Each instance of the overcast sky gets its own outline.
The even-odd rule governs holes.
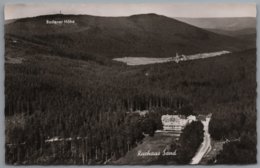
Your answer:
[[[127,16],[135,14],[150,13],[155,13],[166,16],[171,17],[256,17],[256,9],[255,4],[235,3],[230,4],[224,3],[215,4],[211,3],[196,4],[196,3],[144,3],[112,3],[103,3],[67,4],[50,4],[10,4],[5,6],[5,19],[11,19],[27,17],[50,14],[56,14],[60,12],[60,11],[64,14],[84,14],[100,16]]]

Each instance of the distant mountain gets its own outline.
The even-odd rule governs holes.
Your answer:
[[[257,35],[256,28],[247,28],[245,29],[237,30],[227,31],[229,30],[213,29],[206,29],[209,31],[220,34],[229,36],[234,37],[241,40],[246,41],[244,42],[252,46],[256,46],[256,39]]]
[[[236,37],[239,36],[250,35],[255,34],[256,36],[256,28],[244,28],[246,29],[234,30],[230,30],[214,29],[208,29],[206,30],[214,32],[216,33],[225,35],[230,36]]]
[[[254,17],[233,17],[228,18],[174,18],[176,19],[183,22],[205,29],[213,29],[229,31],[234,31],[246,29],[256,29],[256,18]]]
[[[255,46],[256,44],[256,18],[254,17],[235,17],[233,18],[176,18],[176,19],[195,26],[202,28],[215,33],[228,36],[235,37],[238,39],[245,41],[245,43],[250,44],[248,45]]]
[[[226,50],[233,51],[242,50],[251,47],[245,41],[223,35],[221,35],[199,28],[165,16],[154,14],[147,14],[135,15],[127,17],[102,17],[86,15],[66,15],[58,14],[56,15],[48,15],[29,18],[19,19],[12,23],[5,25],[6,37],[17,38],[52,47],[52,50],[67,51],[71,53],[70,58],[74,55],[81,55],[78,57],[84,57],[85,54],[91,54],[95,56],[105,56],[109,58],[130,56],[155,57],[167,57],[174,56],[176,52],[186,54],[190,54]],[[47,20],[51,21],[68,20],[74,20],[76,24],[46,24]]]
[[[9,24],[14,22],[18,19],[7,19],[9,20],[5,20],[4,23],[5,24]]]

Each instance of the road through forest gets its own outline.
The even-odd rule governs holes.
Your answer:
[[[207,116],[206,121],[202,121],[202,122],[204,126],[204,137],[203,141],[195,155],[192,159],[190,163],[191,164],[199,164],[199,163],[205,154],[209,151],[210,151],[211,147],[211,142],[210,135],[208,131],[208,129],[209,123],[211,118]]]

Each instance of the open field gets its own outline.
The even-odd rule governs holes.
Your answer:
[[[138,144],[137,147],[136,147],[128,152],[127,153],[125,156],[116,161],[112,162],[112,164],[120,164],[124,165],[131,164],[135,164],[139,165],[148,164],[152,162],[157,160],[159,156],[156,153],[160,152],[160,155],[163,155],[163,151],[169,149],[172,144],[176,143],[175,141],[177,137],[172,136],[168,136],[167,134],[160,133],[156,133],[153,138],[148,136],[143,139],[142,143]],[[155,154],[152,156],[148,154],[147,156],[142,156],[138,155],[139,152],[143,153],[151,152],[149,153]],[[173,152],[175,151],[170,151]]]

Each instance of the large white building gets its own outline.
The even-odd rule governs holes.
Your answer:
[[[185,126],[193,121],[196,121],[196,117],[191,115],[187,117],[186,117],[182,115],[170,115],[166,114],[168,115],[162,115],[161,119],[163,126],[163,130],[166,131],[182,131],[185,127]]]

